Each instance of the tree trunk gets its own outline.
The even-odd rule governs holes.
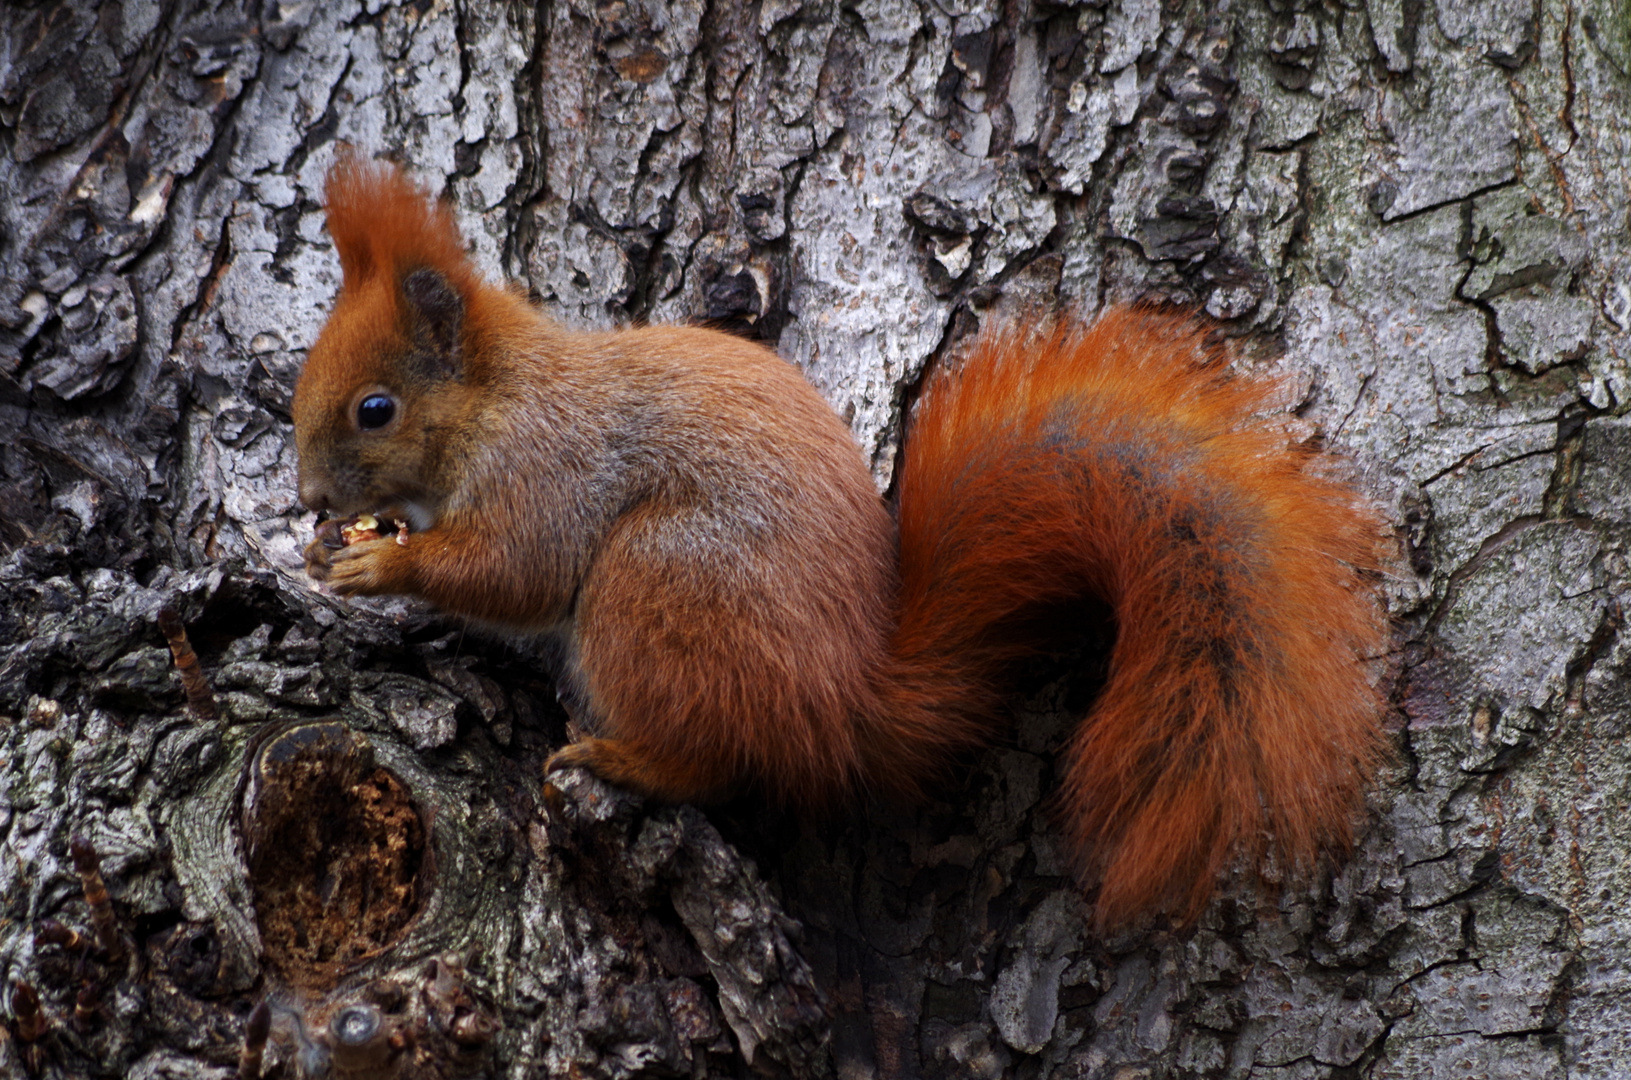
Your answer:
[[[1631,381],[1631,16],[1614,0],[1091,0],[1074,7],[990,0],[568,2],[63,0],[0,10],[0,840],[0,1074],[215,1078],[235,1075],[247,1029],[266,1025],[265,1075],[1031,1077],[1608,1077],[1631,1059],[1631,697],[1621,625],[1631,501]],[[1400,557],[1382,585],[1397,625],[1385,672],[1398,757],[1375,786],[1360,846],[1317,880],[1269,893],[1242,878],[1189,930],[1094,937],[1049,816],[1054,750],[1093,689],[1097,641],[1031,677],[1010,742],[970,761],[925,808],[862,807],[833,821],[802,822],[745,802],[715,809],[653,807],[572,772],[544,799],[539,764],[567,733],[548,678],[523,644],[491,640],[410,602],[337,603],[303,577],[298,553],[313,521],[295,503],[290,388],[339,281],[319,204],[324,173],[343,145],[395,155],[450,199],[486,273],[516,280],[568,325],[711,320],[777,345],[849,419],[884,488],[922,371],[982,321],[1055,305],[1088,317],[1109,303],[1153,298],[1205,308],[1253,365],[1283,371],[1306,431],[1347,456],[1396,529]],[[186,698],[157,615],[168,603],[188,630],[215,696]]]

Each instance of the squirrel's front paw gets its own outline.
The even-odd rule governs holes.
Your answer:
[[[338,540],[338,522],[329,521],[319,525],[316,536],[303,550],[304,567],[307,573],[314,581],[322,582],[328,580],[331,573],[333,555],[342,548]],[[325,527],[333,524],[335,528],[325,531]]]
[[[403,573],[406,550],[391,538],[356,543],[344,548],[327,552],[326,580],[335,593],[343,596],[376,595],[408,591]],[[310,547],[308,547],[308,573],[311,572]]]

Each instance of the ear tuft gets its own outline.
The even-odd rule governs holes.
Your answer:
[[[338,160],[327,176],[325,191],[328,226],[340,258],[347,289],[381,275],[397,277],[413,267],[429,267],[439,272],[457,294],[475,280],[452,211],[408,177],[401,168],[387,161],[366,161],[347,155]]]

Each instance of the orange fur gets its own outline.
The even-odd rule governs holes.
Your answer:
[[[401,171],[383,162],[367,162],[346,156],[330,172],[325,191],[328,226],[340,259],[344,283],[351,288],[379,279],[393,280],[407,269],[430,265],[468,289],[477,282],[451,211],[439,201],[431,199]]]
[[[1378,750],[1375,698],[1358,659],[1378,647],[1379,623],[1353,572],[1374,564],[1370,523],[1345,490],[1318,477],[1273,424],[1257,420],[1266,386],[1227,375],[1187,323],[1141,311],[1113,311],[1092,327],[986,337],[958,372],[933,380],[915,417],[903,468],[899,539],[844,424],[792,367],[762,348],[708,329],[661,327],[602,334],[568,334],[470,268],[450,216],[394,168],[346,163],[330,178],[329,221],[346,277],[341,297],[302,374],[294,404],[303,500],[342,514],[387,511],[414,517],[414,533],[330,552],[314,541],[307,566],[345,594],[409,592],[484,623],[550,635],[560,647],[562,695],[596,736],[560,751],[550,766],[585,765],[609,779],[670,800],[710,798],[748,783],[800,807],[831,804],[864,783],[912,794],[930,785],[950,752],[986,741],[999,704],[993,680],[1023,647],[1002,629],[1032,606],[1093,594],[1113,605],[1119,629],[1106,690],[1067,750],[1062,817],[1085,874],[1099,882],[1098,921],[1109,926],[1156,907],[1192,918],[1229,857],[1262,854],[1268,839],[1293,864],[1342,839]],[[359,396],[378,392],[399,404],[391,427],[365,431],[355,416]]]
[[[1199,913],[1223,864],[1242,853],[1259,856],[1270,839],[1283,860],[1307,866],[1323,845],[1346,843],[1362,789],[1382,753],[1376,694],[1360,660],[1380,650],[1382,623],[1355,570],[1376,568],[1377,525],[1347,490],[1310,470],[1310,454],[1292,449],[1279,425],[1260,418],[1273,384],[1231,376],[1191,325],[1147,311],[1120,309],[1083,328],[1066,324],[1036,336],[1012,332],[986,337],[959,371],[931,385],[914,418],[901,485],[902,614],[896,654],[991,665],[1007,650],[982,636],[1032,606],[1090,593],[1110,603],[1118,629],[1107,684],[1066,751],[1061,816],[1084,870],[1101,884],[1095,914],[1104,926],[1157,907],[1189,919]]]

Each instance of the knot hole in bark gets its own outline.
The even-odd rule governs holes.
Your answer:
[[[402,779],[378,764],[367,739],[337,721],[298,724],[270,734],[251,757],[244,794],[242,829],[266,965],[284,984],[319,993],[333,988],[348,971],[398,942],[419,912],[429,891],[431,864],[427,825]]]

